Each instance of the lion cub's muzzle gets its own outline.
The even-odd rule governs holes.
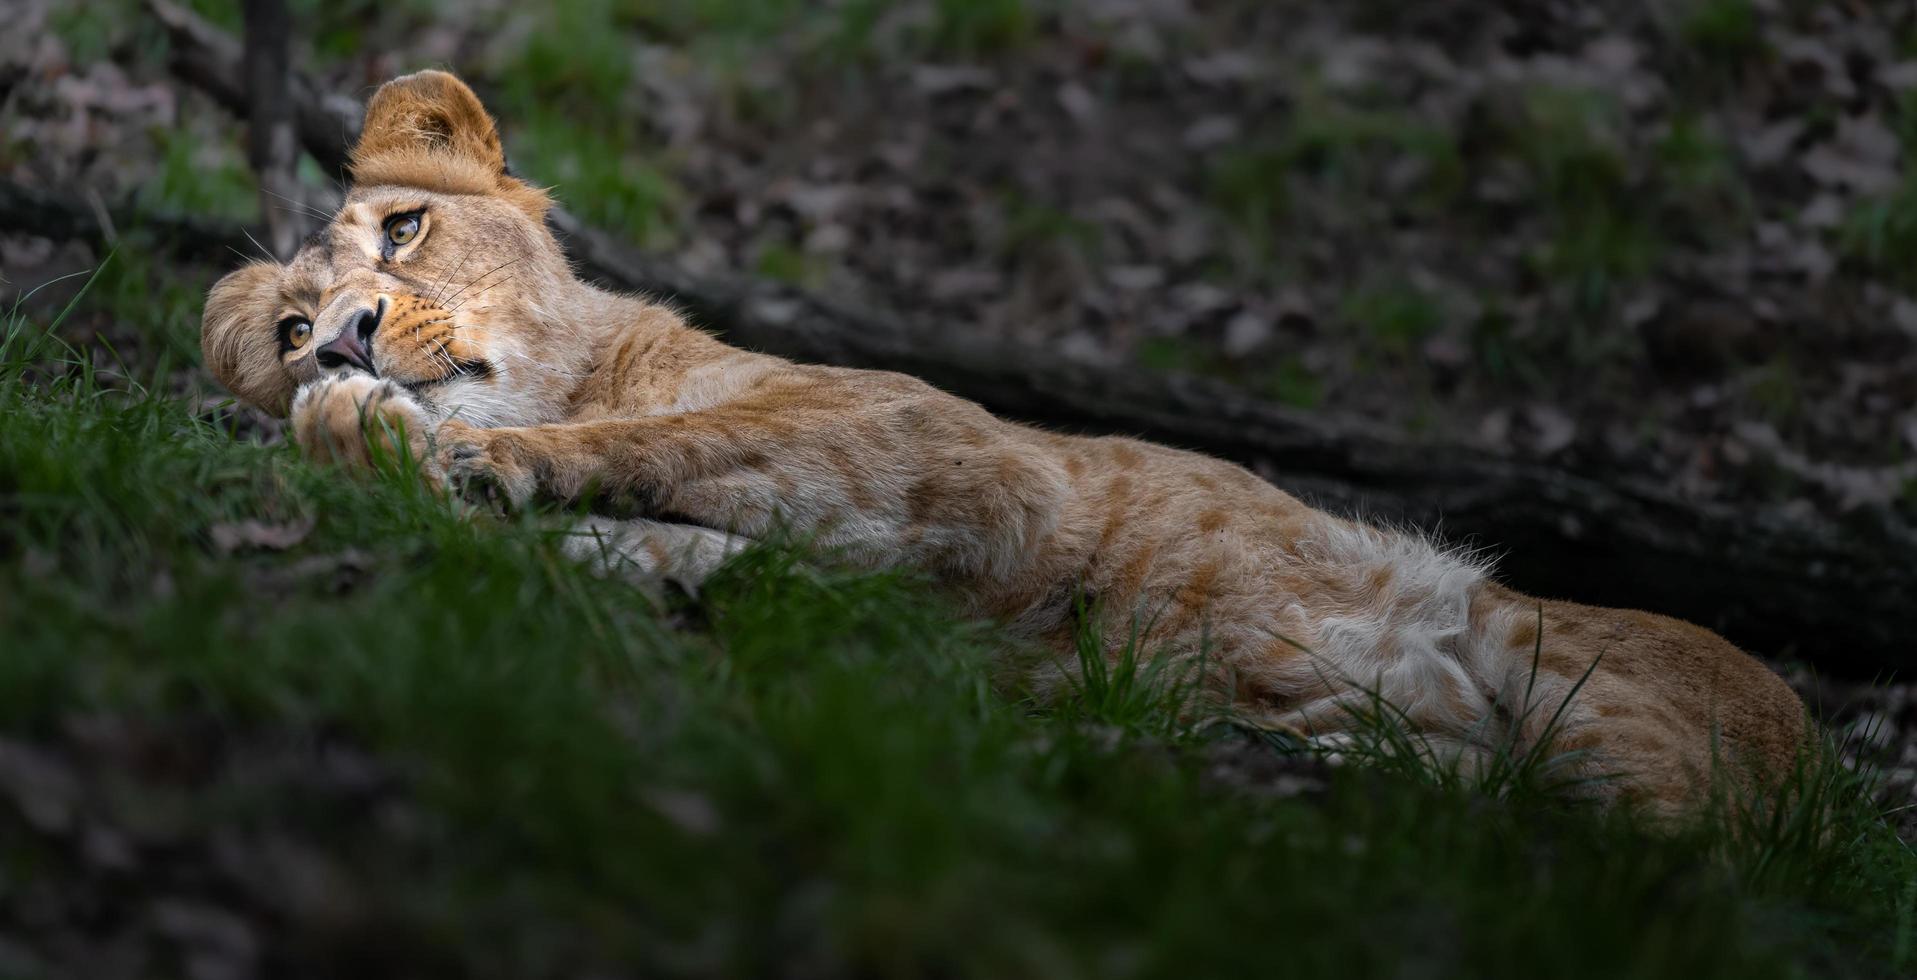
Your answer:
[[[375,308],[357,310],[336,337],[319,348],[314,355],[322,369],[355,368],[377,376],[378,372],[371,358],[370,347],[387,307],[387,299],[383,295]]]
[[[380,295],[374,306],[360,310],[336,336],[315,352],[322,370],[358,370],[414,388],[464,377],[486,377],[492,370],[468,330],[458,326],[452,312],[420,296]]]

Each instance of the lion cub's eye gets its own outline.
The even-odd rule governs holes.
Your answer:
[[[388,220],[385,226],[386,237],[394,246],[403,246],[411,242],[418,236],[420,229],[420,219],[415,213],[396,216]]]
[[[309,341],[312,334],[312,324],[307,320],[301,317],[288,317],[279,324],[284,343],[291,349],[298,349],[302,347]]]

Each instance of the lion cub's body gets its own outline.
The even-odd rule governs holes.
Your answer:
[[[1490,582],[1483,567],[1414,536],[1374,529],[1312,509],[1234,464],[1135,440],[1062,436],[1010,423],[908,376],[792,363],[726,346],[657,304],[607,293],[575,279],[541,221],[546,198],[506,174],[490,122],[469,91],[448,75],[427,72],[391,83],[375,97],[353,164],[358,183],[332,228],[289,266],[253,266],[227,277],[209,297],[205,342],[209,364],[236,393],[272,408],[292,403],[295,437],[307,450],[349,460],[365,457],[362,412],[400,422],[440,475],[514,500],[619,497],[652,519],[592,524],[619,553],[651,572],[697,575],[725,557],[731,540],[793,529],[860,563],[923,569],[967,606],[1061,652],[1070,649],[1088,597],[1113,650],[1142,627],[1144,648],[1191,660],[1243,717],[1335,739],[1375,697],[1396,706],[1439,752],[1464,758],[1535,741],[1556,715],[1559,748],[1580,750],[1580,772],[1613,774],[1598,791],[1672,811],[1700,798],[1721,760],[1776,774],[1788,768],[1804,736],[1801,704],[1768,670],[1706,630],[1661,617],[1528,599]],[[397,247],[378,230],[396,214],[418,215],[419,239]],[[287,318],[309,325],[310,343],[261,340]]]

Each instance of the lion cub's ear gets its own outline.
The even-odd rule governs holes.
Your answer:
[[[296,385],[282,364],[276,318],[280,301],[278,287],[282,267],[274,263],[252,262],[224,276],[210,289],[204,309],[201,341],[204,362],[219,382],[242,400],[278,416],[285,416]]]
[[[508,174],[502,144],[494,121],[472,89],[453,74],[428,69],[391,80],[380,87],[369,102],[361,135],[351,152],[349,166],[355,181],[361,184],[397,184],[465,194],[495,193],[508,197],[539,219],[550,204],[544,193]]]
[[[494,121],[473,91],[457,77],[444,71],[428,70],[396,78],[382,85],[368,103],[361,136],[352,151],[352,165],[356,175],[361,165],[383,156],[423,153],[452,155],[500,174],[505,170],[504,154]]]

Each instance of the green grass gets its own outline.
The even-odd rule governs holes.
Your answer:
[[[1681,39],[1700,54],[1714,61],[1735,65],[1748,60],[1763,52],[1765,43],[1752,0],[1692,0],[1682,11],[1678,26]]]
[[[259,194],[243,153],[230,141],[207,138],[189,126],[157,129],[153,133],[159,158],[154,176],[142,185],[136,199],[143,206],[163,211],[241,222],[258,220]]]
[[[732,114],[752,121],[783,120],[792,112],[788,80],[746,70],[792,48],[801,68],[839,69],[892,57],[986,57],[1028,42],[1036,34],[1040,5],[1023,0],[939,1],[923,22],[895,37],[877,38],[873,30],[889,7],[884,0],[847,0],[827,8],[797,0],[559,0],[548,5],[473,13],[469,25],[506,39],[452,67],[472,79],[505,124],[511,161],[534,181],[559,186],[571,206],[591,222],[649,247],[665,247],[675,239],[680,192],[669,163],[652,154],[644,122],[653,108],[634,74],[642,43],[680,45],[707,76]],[[244,221],[257,219],[257,194],[243,158],[228,141],[208,140],[199,132],[157,131],[158,172],[140,189],[142,205]],[[322,66],[348,63],[385,38],[409,36],[444,15],[425,0],[375,4],[360,0],[335,5],[302,0],[293,6],[301,50]],[[125,8],[118,19],[58,11],[53,26],[84,60],[99,59],[138,34],[123,24],[141,22],[124,0],[110,0]],[[237,29],[238,4],[216,0],[195,0],[194,7],[224,26]]]
[[[1101,251],[1101,233],[1096,223],[1081,218],[1064,209],[1034,199],[1014,188],[1001,193],[1001,206],[1004,213],[1004,227],[994,246],[1000,257],[1016,261],[1030,260],[1053,248],[1064,248],[1094,261]]]
[[[1802,369],[1786,355],[1778,354],[1769,362],[1754,369],[1745,392],[1746,399],[1752,406],[1754,413],[1775,425],[1786,428],[1801,420],[1809,404]]]
[[[1463,187],[1464,173],[1462,152],[1451,134],[1403,113],[1338,102],[1306,87],[1292,116],[1281,133],[1222,152],[1210,165],[1205,185],[1212,204],[1249,236],[1259,257],[1269,253],[1281,226],[1292,217],[1297,182],[1309,181],[1313,194],[1330,194],[1339,199],[1368,194],[1381,185],[1382,165],[1402,156],[1416,161],[1421,170],[1416,182],[1401,203],[1410,209],[1427,209],[1450,200]]]
[[[613,42],[624,32],[680,46],[707,62],[752,58],[773,47],[800,54],[802,67],[839,68],[887,58],[926,55],[953,58],[985,58],[1021,47],[1035,38],[1043,5],[1035,0],[934,0],[923,21],[894,36],[880,37],[876,28],[893,7],[890,0],[843,0],[828,5],[799,0],[560,0],[535,14],[532,53],[549,38],[554,59],[536,58],[530,66],[539,78],[561,73],[599,72],[603,82],[626,69],[633,54],[630,44]]]
[[[1917,268],[1917,177],[1906,177],[1898,187],[1888,193],[1867,198],[1855,205],[1840,231],[1839,248],[1847,259],[1872,271],[1906,283],[1917,281],[1917,275],[1911,271]]]
[[[619,233],[638,244],[661,248],[673,240],[679,230],[676,208],[684,196],[677,182],[638,147],[644,146],[628,126],[596,127],[551,114],[531,112],[507,119],[508,151],[516,169],[534,184],[548,187],[588,224]]]
[[[105,59],[116,45],[124,42],[127,32],[125,25],[139,14],[137,4],[128,0],[98,0],[84,7],[78,4],[58,6],[49,12],[47,28],[64,43],[68,56],[74,64],[83,65]]]
[[[1277,359],[1275,364],[1268,369],[1261,384],[1255,386],[1262,394],[1279,402],[1296,408],[1311,409],[1321,405],[1325,396],[1325,382],[1298,356],[1285,356]]]
[[[1033,0],[936,0],[934,20],[929,35],[934,50],[961,55],[980,56],[1018,47],[1029,42],[1036,31],[1036,15],[1033,9]]]
[[[1537,364],[1570,362],[1580,371],[1621,365],[1641,355],[1635,334],[1617,329],[1617,304],[1673,254],[1696,248],[1711,249],[1747,233],[1757,211],[1728,142],[1704,114],[1679,109],[1652,126],[1635,123],[1613,93],[1589,88],[1538,86],[1487,93],[1479,108],[1450,124],[1434,124],[1361,92],[1330,94],[1307,79],[1293,84],[1293,109],[1283,125],[1212,155],[1201,176],[1209,203],[1240,235],[1229,277],[1254,282],[1305,274],[1314,245],[1326,235],[1391,241],[1407,226],[1466,243],[1509,237],[1513,221],[1526,226],[1525,286],[1544,295],[1551,309],[1527,337],[1471,337],[1475,347],[1497,348],[1487,369],[1512,379],[1509,362],[1520,357]],[[1430,300],[1354,272],[1343,285],[1349,298],[1339,313],[1375,349],[1400,357],[1439,325]],[[1900,207],[1887,201],[1888,218],[1871,218],[1854,252],[1899,253]],[[1499,195],[1465,193],[1489,189],[1495,181]]]
[[[1546,274],[1571,281],[1588,307],[1601,307],[1617,284],[1646,274],[1660,253],[1664,240],[1657,225],[1655,207],[1634,178],[1630,157],[1617,134],[1619,106],[1602,92],[1570,89],[1539,89],[1525,93],[1522,107],[1505,137],[1514,155],[1524,163],[1532,178],[1534,190],[1552,225],[1552,241],[1540,262]]]
[[[1733,153],[1722,139],[1710,130],[1701,117],[1693,113],[1680,113],[1672,118],[1666,130],[1652,145],[1652,154],[1658,176],[1680,191],[1692,194],[1720,191],[1736,181]]]
[[[628,24],[614,0],[567,0],[543,9],[517,52],[498,72],[507,106],[528,112],[538,109],[541,116],[553,115],[554,107],[563,107],[559,115],[605,124],[628,121],[632,107],[627,98],[633,70],[634,40],[628,33]]]
[[[1246,232],[1261,255],[1269,252],[1278,226],[1290,213],[1292,199],[1288,168],[1290,162],[1283,149],[1261,146],[1249,146],[1228,151],[1210,165],[1207,180],[1208,197],[1219,212]]]
[[[1624,137],[1628,127],[1622,108],[1610,94],[1586,89],[1540,88],[1523,93],[1520,104],[1495,137],[1505,154],[1519,162],[1529,174],[1534,201],[1551,225],[1551,240],[1537,262],[1543,275],[1572,284],[1582,313],[1602,312],[1619,287],[1643,279],[1675,242],[1706,243],[1748,225],[1751,208],[1737,179],[1733,156],[1723,139],[1692,112],[1676,113],[1660,133],[1636,146]]]
[[[1149,337],[1139,343],[1134,357],[1140,366],[1150,371],[1205,375],[1221,379],[1290,406],[1309,409],[1321,405],[1325,394],[1323,380],[1297,356],[1260,357],[1236,361],[1225,356],[1216,345],[1183,336]]]
[[[132,339],[141,349],[116,353],[140,363],[190,364],[198,361],[201,312],[204,294],[198,283],[183,277],[137,244],[114,252],[88,284],[88,306],[111,322],[139,325]]]
[[[760,246],[755,264],[756,271],[762,277],[804,288],[819,288],[829,271],[828,263],[817,257],[810,255],[801,248],[788,242],[774,240]]]
[[[0,338],[0,728],[10,740],[59,745],[80,719],[126,719],[160,751],[197,731],[222,759],[273,746],[349,745],[385,765],[406,818],[390,826],[334,800],[278,791],[246,765],[214,765],[194,779],[87,771],[167,812],[182,837],[298,841],[378,931],[356,947],[294,908],[272,933],[361,974],[544,976],[618,967],[648,975],[764,975],[803,967],[826,975],[1189,976],[1281,972],[1298,976],[1891,976],[1910,971],[1916,860],[1860,798],[1862,783],[1829,765],[1804,778],[1798,805],[1668,834],[1568,805],[1548,792],[1483,792],[1377,768],[1346,766],[1324,774],[1325,788],[1293,797],[1212,779],[1219,758],[1282,763],[1299,749],[1230,723],[1188,724],[1186,679],[1136,643],[1109,664],[1094,643],[1078,651],[1087,673],[1053,697],[1034,696],[1004,666],[1029,654],[988,626],[964,621],[909,576],[847,572],[786,546],[751,550],[694,597],[657,602],[560,559],[557,514],[504,522],[462,516],[396,472],[359,482],[301,463],[287,447],[246,443],[154,385],[109,384],[45,338],[45,317],[11,316]],[[0,911],[16,919],[34,894],[18,883],[92,876],[75,843],[0,808]],[[242,520],[313,524],[291,547],[220,552],[214,528]],[[144,893],[116,885],[91,915],[138,914]],[[101,279],[75,317],[111,299]]]
[[[1417,345],[1442,326],[1444,313],[1437,299],[1412,283],[1393,280],[1355,291],[1347,297],[1341,308],[1342,318],[1362,331],[1369,341],[1366,348],[1379,350],[1396,357],[1409,357],[1415,353]]]
[[[1838,245],[1841,253],[1851,263],[1906,284],[1917,281],[1917,214],[1917,176],[1906,172],[1904,179],[1888,192],[1863,198],[1855,204],[1839,232]],[[1905,94],[1899,98],[1892,126],[1906,154],[1917,150],[1917,95]]]

